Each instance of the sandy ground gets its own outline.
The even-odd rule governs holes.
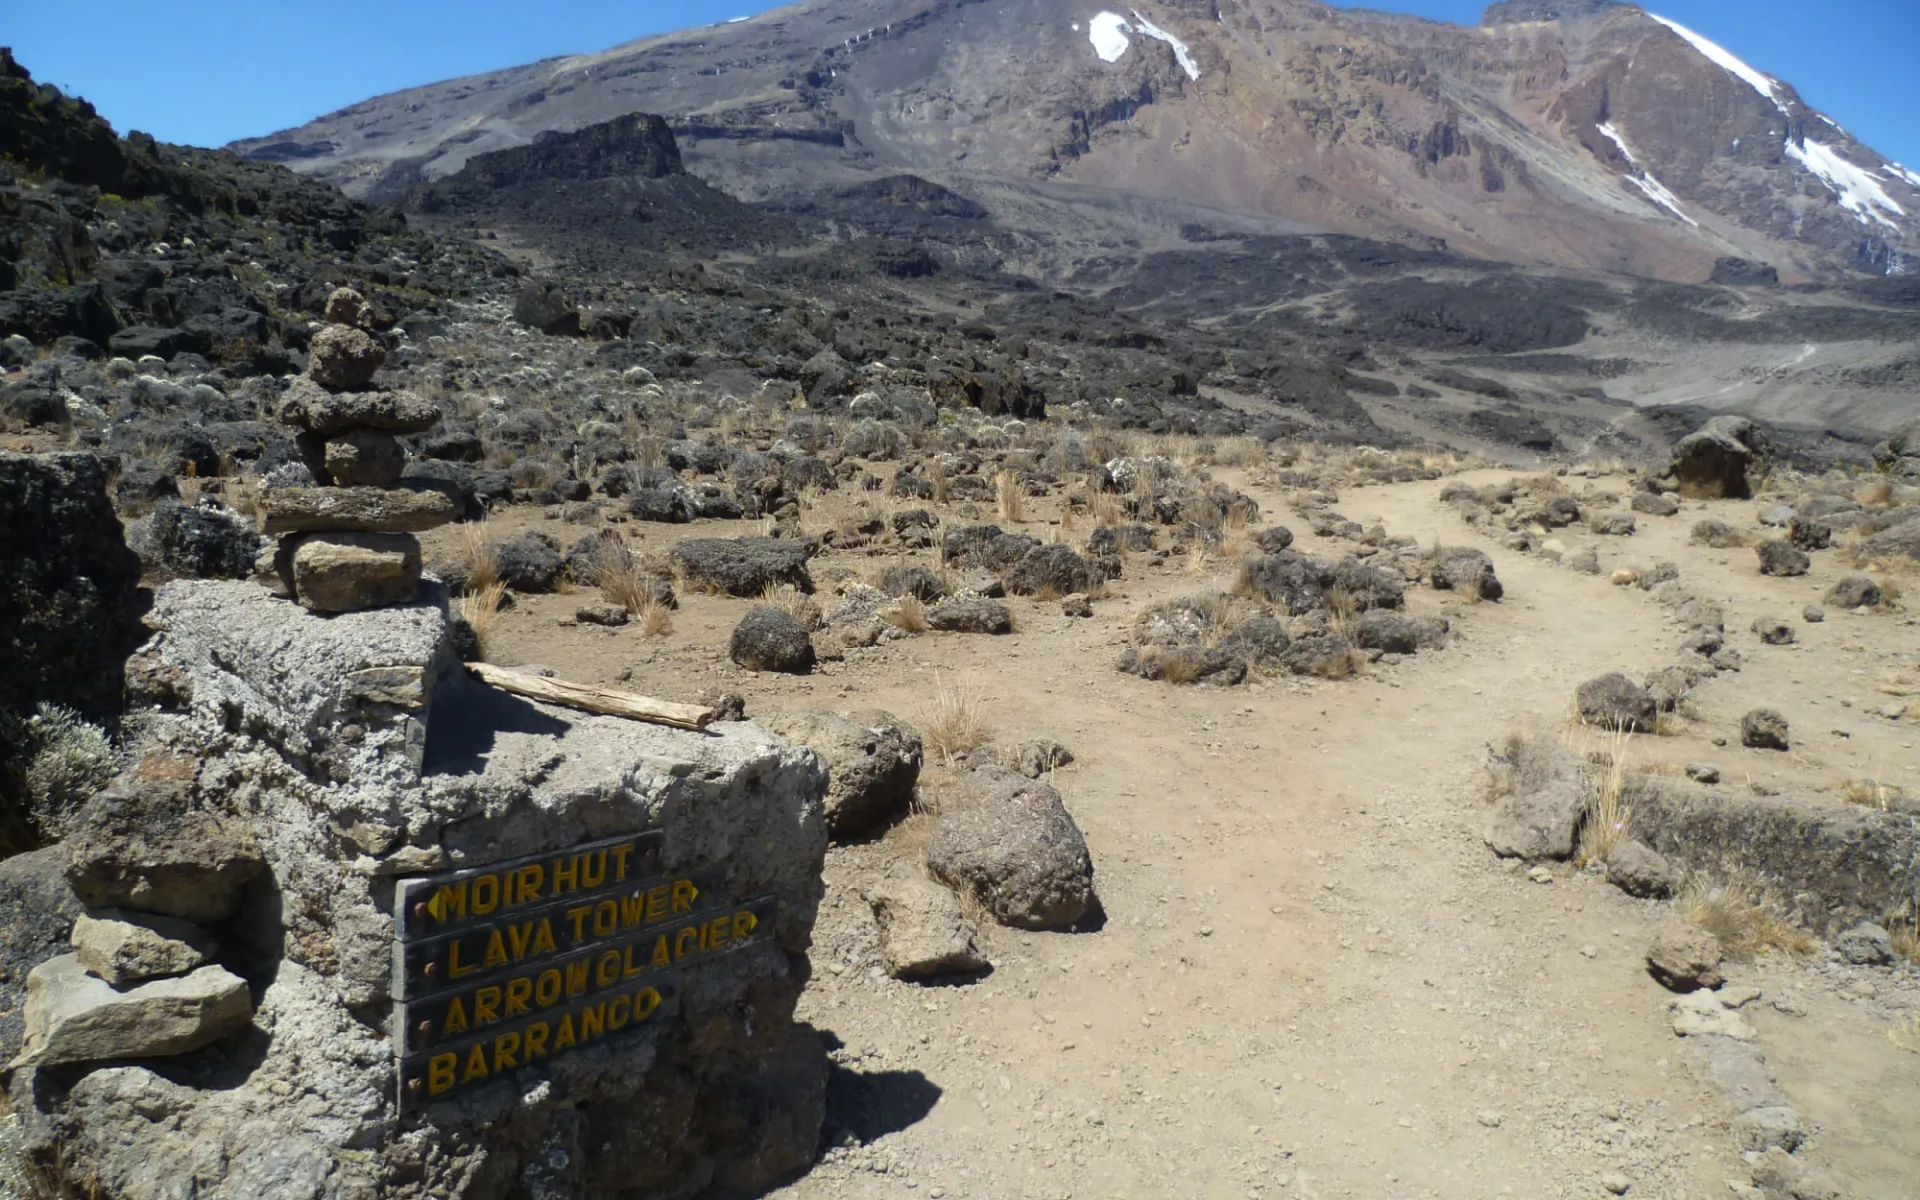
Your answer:
[[[1092,849],[1104,919],[1076,933],[986,932],[993,971],[964,985],[926,987],[886,979],[861,886],[908,844],[899,837],[834,850],[802,1015],[836,1045],[829,1122],[840,1144],[780,1197],[1357,1197],[1370,1198],[1599,1197],[1718,1198],[1746,1179],[1720,1094],[1695,1076],[1641,956],[1668,911],[1564,866],[1545,884],[1489,854],[1480,838],[1488,744],[1517,728],[1559,729],[1578,682],[1618,668],[1637,675],[1675,660],[1681,632],[1647,593],[1498,548],[1437,504],[1438,482],[1350,490],[1338,510],[1394,533],[1488,549],[1508,590],[1505,603],[1468,606],[1434,592],[1409,592],[1415,612],[1447,615],[1458,634],[1451,646],[1343,682],[1271,680],[1225,691],[1148,683],[1113,670],[1132,613],[1158,600],[1227,583],[1230,563],[1203,575],[1137,555],[1093,620],[1069,621],[1055,605],[1013,601],[1022,631],[1004,639],[932,634],[857,652],[804,678],[751,676],[725,661],[726,636],[748,602],[689,595],[668,637],[558,624],[591,595],[529,596],[499,627],[493,657],[582,679],[683,699],[717,687],[746,694],[750,713],[793,707],[882,707],[911,720],[925,713],[937,678],[977,688],[999,743],[1054,737],[1079,758],[1055,778]],[[1747,666],[1704,684],[1684,733],[1637,739],[1629,753],[1644,764],[1715,762],[1731,786],[1813,791],[1868,777],[1920,794],[1915,724],[1881,717],[1880,673],[1920,666],[1920,627],[1903,615],[1830,612],[1822,625],[1799,619],[1844,570],[1824,553],[1807,579],[1761,578],[1751,551],[1688,547],[1687,529],[1705,515],[1752,526],[1754,504],[1689,502],[1677,518],[1643,517],[1633,538],[1563,537],[1570,550],[1597,539],[1605,568],[1674,560],[1691,588],[1726,605],[1728,636]],[[1848,968],[1818,957],[1733,964],[1729,976],[1764,991],[1749,1011],[1781,1084],[1815,1132],[1803,1155],[1831,1171],[1853,1198],[1920,1195],[1920,1058],[1896,1050],[1887,1031],[1916,1012],[1916,972]],[[1787,715],[1798,745],[1788,755],[1739,749],[1739,715],[1764,703]],[[1273,492],[1248,488],[1308,552],[1339,558],[1343,544],[1316,542]],[[624,525],[649,544],[750,531],[704,524],[696,530]],[[1800,643],[1771,648],[1746,630],[1761,615],[1790,619]],[[815,562],[821,583],[874,561],[841,553]],[[532,522],[570,542],[586,529],[522,516],[502,534]]]

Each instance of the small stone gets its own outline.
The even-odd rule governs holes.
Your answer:
[[[1632,1186],[1632,1180],[1627,1176],[1619,1172],[1609,1172],[1600,1177],[1601,1186],[1610,1193],[1616,1195],[1624,1195]]]
[[[78,954],[68,954],[39,965],[28,975],[25,1011],[25,1050],[10,1066],[44,1066],[100,1060],[176,1055],[200,1048],[247,1024],[252,1012],[246,981],[218,966],[204,966],[186,976],[143,983],[123,992],[88,973]]]
[[[1895,953],[1890,934],[1883,926],[1872,922],[1863,922],[1843,933],[1836,939],[1835,946],[1844,960],[1855,965],[1886,966],[1895,962]]]
[[[1806,576],[1812,563],[1807,554],[1785,541],[1764,541],[1756,549],[1762,575],[1780,577]]]
[[[1081,593],[1074,593],[1065,597],[1062,601],[1062,613],[1069,618],[1089,618],[1093,616],[1092,604],[1087,596]]]
[[[1664,898],[1673,894],[1676,889],[1676,873],[1666,858],[1637,840],[1629,839],[1618,844],[1607,857],[1607,880],[1628,894],[1640,898]]]
[[[1718,784],[1721,780],[1721,773],[1718,767],[1712,764],[1704,763],[1689,763],[1685,768],[1687,777],[1695,782],[1707,785]]]
[[[900,980],[977,971],[988,965],[976,948],[977,930],[965,915],[957,897],[949,889],[923,877],[901,873],[885,878],[866,894],[879,928],[887,973]]]
[[[1646,955],[1648,969],[1655,979],[1671,991],[1691,992],[1697,989],[1718,987],[1725,979],[1720,971],[1723,953],[1718,941],[1711,934],[1690,925],[1675,925],[1662,930],[1655,938]]]
[[[1503,1115],[1493,1110],[1480,1110],[1477,1114],[1477,1121],[1483,1126],[1489,1128],[1499,1128],[1503,1122]]]
[[[1790,1152],[1798,1149],[1806,1137],[1801,1115],[1792,1107],[1783,1104],[1759,1107],[1740,1114],[1729,1123],[1729,1131],[1742,1152],[1762,1152],[1775,1147]]]
[[[109,909],[77,918],[70,938],[77,957],[89,973],[120,989],[150,979],[186,974],[210,961],[217,948],[213,939],[196,925],[177,918]]]
[[[331,324],[360,327],[369,320],[369,308],[363,296],[352,288],[341,287],[335,289],[327,298],[324,313],[326,321]]]
[[[406,467],[406,452],[393,434],[366,429],[355,429],[339,435],[324,444],[324,468],[337,485],[345,487],[364,486],[388,488],[398,481]]]
[[[417,601],[422,567],[419,541],[410,534],[337,532],[301,536],[291,554],[291,566],[295,595],[300,604],[311,611],[327,613],[352,612],[412,603]]]
[[[1791,644],[1797,641],[1797,634],[1787,622],[1778,618],[1764,617],[1755,620],[1751,628],[1763,643],[1770,645],[1782,645]]]
[[[1790,748],[1788,724],[1784,717],[1775,710],[1760,708],[1749,711],[1741,720],[1741,735],[1742,745],[1751,748],[1785,751]]]
[[[1638,573],[1630,568],[1621,568],[1615,570],[1610,577],[1610,582],[1615,586],[1630,586],[1638,580]]]
[[[1718,994],[1723,1005],[1730,1009],[1742,1008],[1760,998],[1762,994],[1761,988],[1748,984],[1730,984],[1721,988]]]
[[[1804,622],[1816,624],[1824,622],[1826,615],[1824,609],[1816,605],[1807,605],[1803,610],[1802,614]]]
[[[1554,882],[1554,875],[1550,868],[1543,865],[1535,865],[1528,870],[1527,875],[1529,879],[1538,884],[1550,884]]]
[[[1838,608],[1848,610],[1877,607],[1883,602],[1884,594],[1879,584],[1869,577],[1856,575],[1844,578],[1836,583],[1825,596],[1825,602]]]
[[[595,602],[582,606],[576,610],[574,619],[581,624],[609,627],[623,626],[629,623],[630,615],[624,606],[601,602]]]

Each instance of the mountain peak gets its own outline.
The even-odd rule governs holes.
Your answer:
[[[1502,0],[1487,6],[1480,23],[1484,27],[1512,24],[1566,20],[1599,15],[1613,8],[1623,7],[1621,0]]]

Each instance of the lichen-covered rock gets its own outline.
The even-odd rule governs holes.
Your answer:
[[[1088,912],[1093,903],[1093,865],[1082,834],[1054,788],[999,767],[984,767],[969,773],[955,790],[940,800],[939,813],[927,850],[927,865],[935,878],[974,897],[988,913],[1004,924],[1027,929],[1055,929],[1070,926]]]
[[[401,435],[426,432],[441,420],[441,410],[429,401],[406,392],[364,392],[330,393],[309,380],[299,379],[289,386],[276,415],[281,423],[325,439],[337,437],[357,428]]]
[[[1807,554],[1785,541],[1762,541],[1756,548],[1761,574],[1778,577],[1793,577],[1807,574],[1811,564]]]
[[[191,507],[175,503],[160,504],[151,515],[128,530],[129,542],[149,568],[183,578],[245,579],[251,575],[263,541],[248,520],[206,498]]]
[[[1009,571],[1006,578],[1006,589],[1015,595],[1056,597],[1097,590],[1104,582],[1104,576],[1071,548],[1062,544],[1035,547],[1025,554]]]
[[[1847,576],[1835,583],[1825,596],[1825,602],[1838,608],[1851,610],[1862,607],[1876,607],[1882,603],[1884,593],[1876,581],[1869,577],[1861,575]]]
[[[145,638],[141,626],[140,560],[127,546],[109,498],[107,469],[91,454],[19,455],[0,452],[0,711],[31,713],[39,703],[61,704],[96,720],[119,713],[122,669],[129,654]]]
[[[772,538],[746,538],[733,540],[713,539],[690,539],[673,546],[671,553],[690,587],[743,597],[759,597],[768,587],[788,583],[809,594],[815,589],[807,565],[815,549],[809,542]]]
[[[385,351],[375,339],[364,330],[344,325],[329,325],[313,336],[309,348],[308,377],[328,391],[354,391],[366,387],[385,360]]]
[[[822,711],[804,711],[780,714],[764,719],[768,727],[794,743],[815,750],[825,763],[830,777],[824,809],[829,830],[836,838],[856,837],[908,811],[924,759],[921,735],[907,724],[883,712],[871,710],[846,714]]]
[[[928,610],[927,616],[930,629],[943,632],[1000,635],[1012,633],[1014,628],[1011,610],[1003,603],[987,599],[962,599],[945,601]]]

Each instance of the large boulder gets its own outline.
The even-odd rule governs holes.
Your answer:
[[[829,785],[824,807],[830,834],[842,839],[861,835],[905,813],[912,802],[923,761],[923,742],[917,730],[884,712],[868,711],[845,714],[822,711],[801,711],[772,716],[763,722],[777,733],[818,753],[828,768]]]
[[[796,674],[808,674],[816,663],[816,653],[806,626],[784,610],[770,605],[760,605],[753,608],[737,625],[730,638],[729,655],[733,662],[751,671]]]
[[[129,530],[129,541],[149,568],[179,577],[240,579],[251,577],[263,542],[250,521],[206,498],[191,506],[175,503],[161,504],[144,520]]]
[[[1300,615],[1324,607],[1324,592],[1333,585],[1334,571],[1325,564],[1292,551],[1283,551],[1249,560],[1241,568],[1240,587],[1250,595],[1271,603],[1283,606],[1290,615]]]
[[[749,598],[760,596],[768,587],[788,583],[809,594],[815,589],[807,565],[815,549],[811,542],[770,538],[747,538],[739,539],[690,539],[673,546],[671,554],[690,588]]]
[[[1750,499],[1767,470],[1772,453],[1771,440],[1763,428],[1745,417],[1719,416],[1708,420],[1701,428],[1677,442],[1667,471],[1683,495],[1698,499]]]
[[[990,766],[971,771],[953,791],[940,800],[938,817],[927,850],[927,865],[935,878],[970,895],[1002,924],[1029,929],[1063,929],[1080,920],[1093,906],[1093,865],[1083,837],[1057,790],[1002,767]]]
[[[0,858],[0,912],[7,915],[0,922],[0,1063],[10,1060],[20,1051],[24,1035],[23,1011],[27,976],[37,965],[68,950],[72,926],[86,911],[65,881],[66,848],[56,845]]]
[[[1529,860],[1570,858],[1574,850],[1578,828],[1590,802],[1590,790],[1578,759],[1555,738],[1535,736],[1512,741],[1497,769],[1503,785],[1483,835],[1490,848],[1499,856]]]
[[[1006,590],[1020,596],[1057,597],[1097,590],[1104,582],[1104,575],[1068,546],[1057,544],[1037,547],[1027,552],[1006,575]]]
[[[40,703],[61,704],[96,720],[112,718],[121,708],[121,677],[126,658],[146,636],[140,624],[143,600],[139,587],[142,563],[128,546],[109,499],[109,472],[101,460],[88,453],[24,456],[0,452],[0,710],[28,714]]]
[[[1896,428],[1886,441],[1876,446],[1873,452],[1875,466],[1884,473],[1903,482],[1920,484],[1920,419],[1915,419]]]
[[[1906,559],[1920,561],[1920,518],[1912,518],[1872,534],[1862,541],[1854,553],[1860,561]]]
[[[1491,559],[1483,552],[1468,548],[1450,550],[1439,557],[1430,568],[1429,579],[1434,589],[1457,591],[1474,598],[1497,601],[1503,597],[1504,589],[1496,574]]]
[[[498,577],[507,587],[519,592],[542,593],[553,591],[563,573],[565,562],[559,541],[543,531],[534,531],[498,545],[495,550]]]

